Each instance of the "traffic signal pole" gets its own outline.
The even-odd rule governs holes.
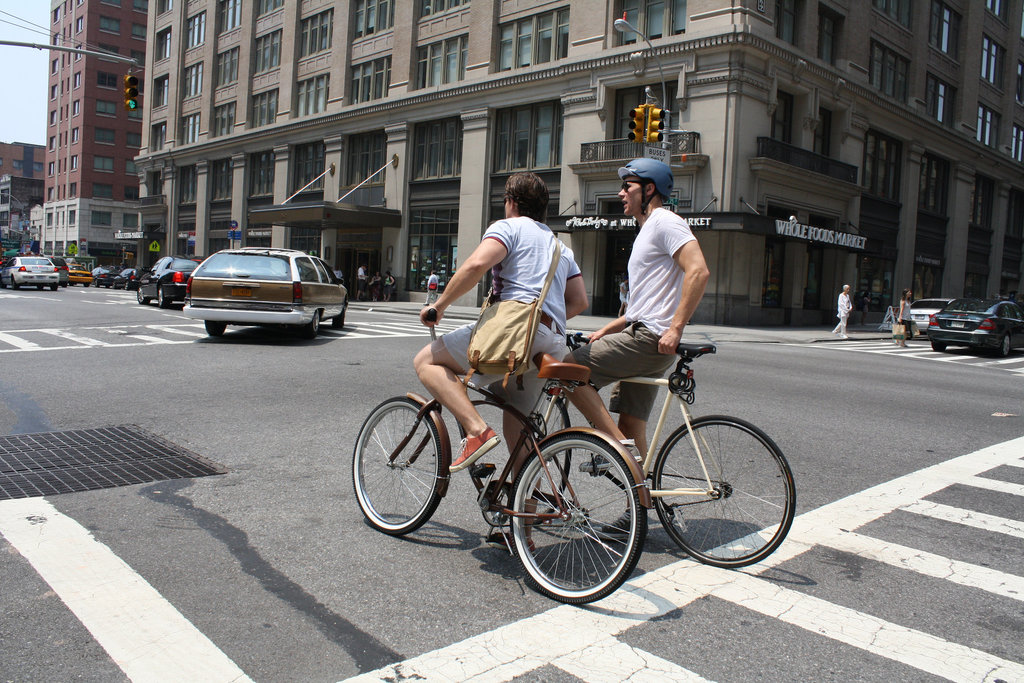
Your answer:
[[[43,50],[53,50],[100,57],[106,59],[130,64],[137,67],[141,66],[135,58],[125,57],[113,53],[52,45],[0,40],[0,45],[7,45],[33,48]]]

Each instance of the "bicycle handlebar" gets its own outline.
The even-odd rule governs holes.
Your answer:
[[[430,307],[432,308],[427,309],[425,317],[428,322],[436,322],[438,314],[436,308]],[[429,326],[430,333],[432,341],[437,339],[436,329],[435,326]]]

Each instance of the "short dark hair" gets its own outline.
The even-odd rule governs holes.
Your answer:
[[[520,172],[512,175],[507,179],[505,187],[505,198],[510,199],[516,204],[519,214],[530,218],[538,222],[544,222],[546,218],[549,195],[546,185],[540,177],[531,172]]]

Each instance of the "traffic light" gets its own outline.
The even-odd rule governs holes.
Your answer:
[[[647,111],[650,105],[642,104],[630,111],[631,120],[629,123],[630,132],[628,136],[631,141],[640,142],[644,141],[646,134],[646,117]]]
[[[651,106],[648,119],[645,140],[650,143],[663,141],[664,137],[663,131],[666,126],[666,122],[669,112],[666,110]]]
[[[131,74],[127,74],[123,77],[124,89],[124,105],[126,110],[136,110],[138,107],[138,97],[139,93],[138,86],[138,78]]]

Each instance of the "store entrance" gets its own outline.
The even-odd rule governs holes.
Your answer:
[[[334,267],[342,271],[344,282],[349,292],[350,301],[356,301],[358,292],[357,285],[357,274],[359,266],[365,266],[368,280],[376,272],[380,271],[380,249],[370,249],[348,248],[337,246],[336,251],[337,255]]]
[[[619,291],[620,283],[627,279],[628,263],[634,239],[633,230],[608,233],[606,240],[604,275],[602,286],[595,286],[595,293],[600,292],[600,297],[595,301],[594,314],[616,317],[619,313],[620,305]]]

